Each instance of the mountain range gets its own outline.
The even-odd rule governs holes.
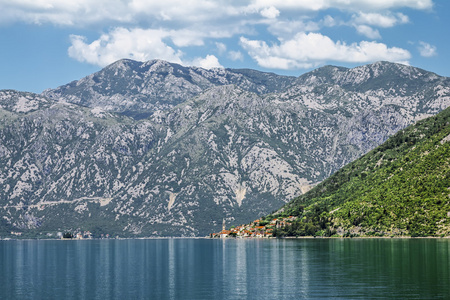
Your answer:
[[[414,67],[386,62],[380,62],[351,69],[331,66],[322,67],[299,77],[284,76],[252,70],[222,69],[209,70],[182,66],[158,60],[143,62],[121,60],[81,80],[38,94],[8,90],[0,91],[0,183],[3,188],[0,192],[0,232],[20,231],[31,236],[53,234],[58,231],[88,230],[98,235],[106,233],[122,236],[200,236],[220,229],[223,218],[228,223],[244,223],[279,208],[290,200],[304,193],[345,165],[383,143],[391,135],[417,121],[435,114],[450,106],[450,79]]]

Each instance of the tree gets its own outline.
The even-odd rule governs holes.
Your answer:
[[[68,238],[72,239],[73,238],[73,234],[69,232],[65,232],[63,235],[63,238],[70,239]]]

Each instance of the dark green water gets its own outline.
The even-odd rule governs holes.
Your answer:
[[[290,240],[256,240],[157,239],[153,240],[97,240],[63,241],[0,241],[0,299],[312,299],[340,298],[345,299],[450,299],[450,241],[445,239],[312,239]]]

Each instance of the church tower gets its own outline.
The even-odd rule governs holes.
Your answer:
[[[225,219],[223,219],[222,230],[225,231],[226,230],[225,225],[226,227],[225,223]]]

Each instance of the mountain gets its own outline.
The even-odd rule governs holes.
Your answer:
[[[380,62],[351,69],[327,66],[296,78],[247,70],[189,68],[161,61],[137,62],[123,59],[90,76],[53,90],[47,90],[41,95],[6,90],[0,92],[0,184],[5,188],[0,191],[1,228],[6,232],[20,231],[30,235],[60,231],[88,230],[96,234],[106,233],[123,236],[199,236],[219,229],[224,218],[229,223],[243,223],[277,209],[291,199],[304,193],[345,165],[384,142],[388,137],[416,121],[437,113],[450,105],[450,79],[413,67],[385,62]]]
[[[295,81],[295,77],[282,76],[271,73],[265,73],[247,69],[215,69],[209,70],[193,67],[186,67],[160,60],[153,60],[143,63],[126,59],[123,59],[107,67],[96,73],[53,90],[45,90],[43,95],[53,99],[63,99],[68,102],[89,107],[99,107],[105,110],[121,113],[137,119],[146,118],[156,111],[167,110],[196,96],[208,89],[216,86],[235,85],[241,89],[259,94],[278,92],[284,89]]]
[[[292,214],[301,220],[292,226],[296,229],[287,228],[278,232],[278,236],[283,234],[302,235],[307,228],[310,234],[333,234],[351,236],[450,236],[450,107],[437,115],[421,121],[400,131],[381,145],[360,158],[344,167],[307,193],[298,197],[281,209],[278,214],[272,215],[267,218],[271,220],[279,215],[286,216]]]

